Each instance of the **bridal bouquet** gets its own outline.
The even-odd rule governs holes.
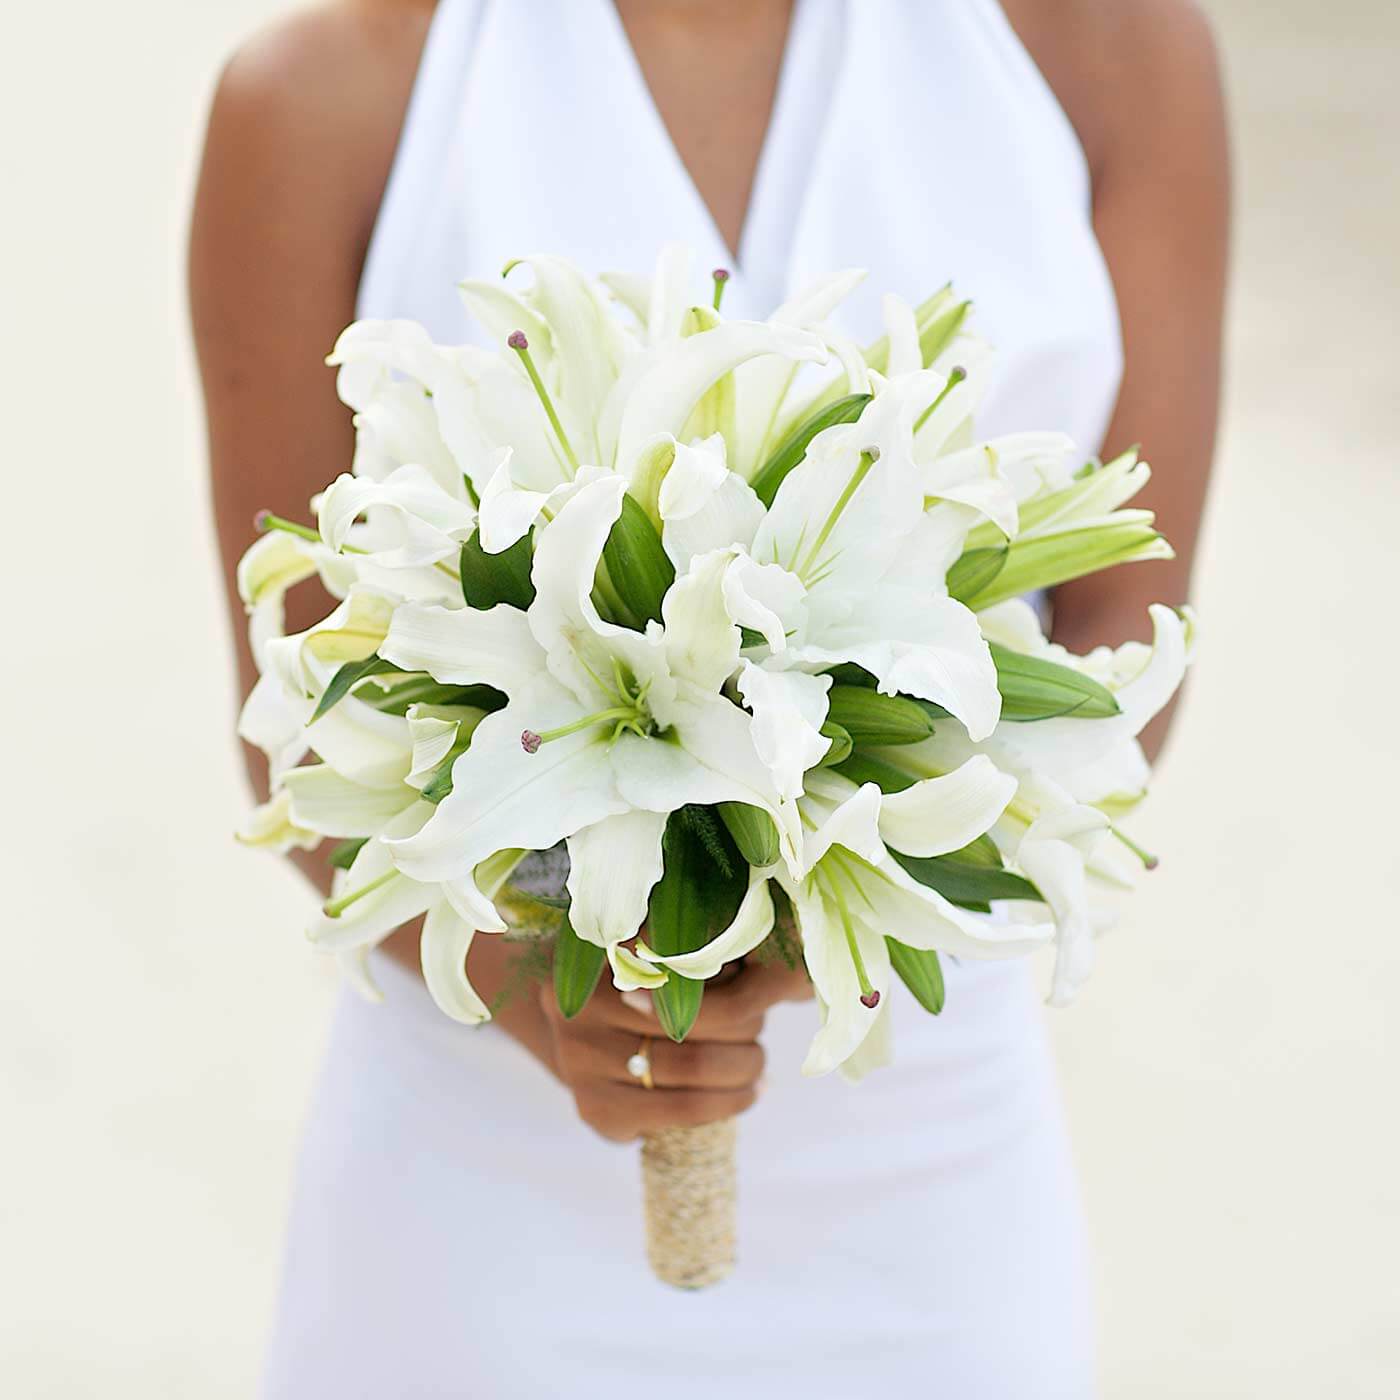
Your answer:
[[[723,273],[703,301],[693,301],[687,254],[667,249],[651,278],[589,278],[558,257],[530,257],[460,291],[499,349],[436,345],[415,322],[360,321],[344,331],[331,357],[358,431],[354,463],[313,501],[314,526],[267,515],[239,570],[261,676],[243,711],[239,732],[269,754],[273,797],[250,818],[243,839],[279,850],[337,837],[335,890],[309,930],[372,993],[365,951],[420,914],[425,984],[444,1013],[466,1023],[490,1017],[466,975],[472,937],[527,926],[552,930],[555,984],[564,1014],[577,1014],[607,967],[617,988],[650,988],[663,1031],[682,1040],[699,1011],[707,978],[793,932],[813,983],[819,1020],[802,1070],[860,1076],[890,1054],[887,994],[894,976],[934,1015],[945,1000],[940,956],[1002,959],[1054,944],[1051,1002],[1066,1003],[1091,970],[1101,893],[1152,863],[1118,824],[1143,795],[1149,771],[1135,736],[1179,686],[1190,650],[1190,615],[1153,607],[1154,641],[1075,657],[1047,640],[1027,594],[1116,564],[1170,555],[1148,512],[1122,508],[1149,476],[1135,456],[1085,465],[1057,433],[978,440],[972,423],[990,355],[964,328],[969,307],[946,289],[915,308],[886,297],[884,337],[862,348],[827,323],[860,274],[831,276],[758,323],[722,316]],[[283,594],[315,574],[340,605],[305,633],[283,635]],[[554,853],[560,881],[540,888],[542,852]]]

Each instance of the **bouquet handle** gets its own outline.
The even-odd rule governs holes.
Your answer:
[[[733,1269],[736,1255],[737,1119],[731,1118],[700,1126],[667,1128],[643,1135],[641,1158],[648,1258],[658,1280],[681,1289],[701,1289],[723,1280]]]

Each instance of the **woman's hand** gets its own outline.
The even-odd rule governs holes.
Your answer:
[[[749,1108],[757,1099],[765,1055],[758,1039],[768,1008],[776,1002],[810,997],[810,984],[804,970],[759,963],[744,966],[732,978],[709,982],[696,1023],[683,1043],[673,1043],[662,1031],[646,993],[619,994],[610,984],[601,984],[581,1013],[569,1021],[559,1012],[551,985],[541,987],[540,1002],[553,1039],[553,1061],[557,1074],[573,1094],[580,1118],[603,1137],[626,1142],[645,1132],[672,1126],[694,1126],[733,1116]],[[640,1049],[646,1037],[654,1088],[649,1090],[628,1072],[627,1061]]]

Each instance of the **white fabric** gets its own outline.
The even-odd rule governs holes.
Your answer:
[[[379,959],[387,1006],[368,1006],[346,992],[307,1127],[265,1392],[270,1398],[665,1396],[733,1400],[939,1394],[966,1400],[1076,1400],[1093,1394],[1088,1292],[1081,1224],[1036,992],[1023,964],[949,965],[947,1011],[931,1019],[898,987],[891,998],[897,1062],[856,1086],[797,1073],[817,1015],[812,1005],[777,1007],[766,1028],[767,1092],[741,1125],[741,1267],[730,1281],[696,1296],[653,1283],[643,1259],[636,1150],[602,1143],[578,1123],[567,1094],[496,1027],[469,1030],[442,1017],[413,978]],[[760,316],[822,273],[853,265],[871,269],[842,323],[861,339],[879,334],[882,291],[917,300],[950,276],[977,298],[977,328],[998,347],[1001,367],[981,421],[988,434],[1059,428],[1096,451],[1116,394],[1121,356],[1112,289],[1089,221],[1087,165],[1067,120],[994,0],[800,0],[737,267],[670,143],[610,0],[440,0],[362,281],[360,314],[418,318],[440,339],[478,339],[452,288],[463,275],[490,275],[515,254],[562,251],[589,269],[649,270],[661,243],[680,238],[699,248],[698,269],[732,266],[725,311]]]

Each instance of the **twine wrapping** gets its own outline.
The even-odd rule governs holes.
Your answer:
[[[657,1279],[678,1288],[699,1289],[718,1283],[732,1271],[736,1258],[737,1120],[733,1118],[695,1127],[672,1127],[644,1135],[641,1155],[648,1257]]]

